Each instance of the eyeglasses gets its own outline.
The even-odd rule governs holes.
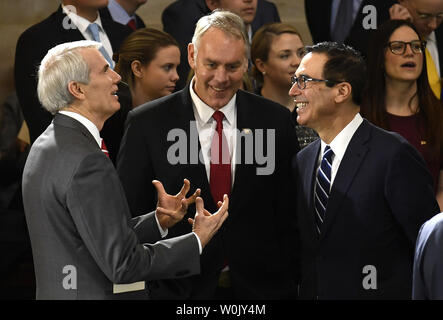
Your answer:
[[[419,12],[418,17],[420,20],[424,20],[428,21],[432,19],[432,18],[436,18],[438,20],[442,20],[443,18],[443,12],[441,12],[436,14],[420,13]]]
[[[325,82],[328,86],[332,86],[338,83],[341,83],[338,81],[322,79],[317,79],[308,77],[304,75],[302,75],[298,77],[294,76],[291,77],[291,85],[297,84],[297,85],[300,90],[304,90],[306,87],[306,83],[309,82]]]
[[[402,55],[405,53],[407,45],[409,44],[413,53],[418,54],[424,53],[423,52],[426,47],[426,41],[419,40],[415,40],[410,42],[396,41],[389,42],[387,45],[392,53],[396,55]]]

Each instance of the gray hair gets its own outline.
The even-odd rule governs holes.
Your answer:
[[[218,9],[215,9],[211,14],[204,16],[198,20],[194,34],[192,40],[194,47],[194,58],[196,57],[200,40],[204,33],[212,27],[220,29],[224,32],[244,41],[245,45],[245,56],[248,60],[250,51],[249,44],[249,38],[247,34],[245,25],[241,17],[232,12]]]
[[[69,105],[73,102],[74,98],[68,90],[68,84],[72,81],[89,84],[90,78],[90,67],[81,54],[79,49],[90,48],[100,49],[101,44],[95,41],[83,40],[81,41],[69,42],[58,45],[48,51],[41,63],[38,72],[38,78],[37,93],[40,101],[44,108],[52,114],[56,113],[61,109]]]

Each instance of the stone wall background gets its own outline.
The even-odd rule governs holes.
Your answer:
[[[13,70],[16,41],[22,32],[32,25],[44,19],[57,9],[60,2],[59,0],[0,0],[0,103],[3,103],[6,97],[14,90]],[[311,44],[311,37],[305,19],[303,0],[272,0],[277,5],[282,22],[289,23],[295,26],[301,34],[306,44]],[[146,4],[138,9],[137,13],[143,18],[147,26],[162,29],[161,18],[161,13],[165,7],[175,0],[149,0]]]

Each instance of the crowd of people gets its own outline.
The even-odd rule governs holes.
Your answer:
[[[63,0],[55,13],[24,31],[17,41],[14,70],[16,91],[2,109],[0,140],[1,204],[1,247],[7,253],[0,270],[30,279],[16,292],[17,283],[2,280],[0,297],[34,299],[270,299],[443,299],[443,240],[440,221],[443,204],[443,106],[441,101],[443,64],[443,2],[439,0],[305,0],[306,19],[314,44],[308,46],[295,26],[281,21],[276,4],[265,0],[176,0],[162,11],[163,31],[148,27],[136,11],[147,0]],[[68,283],[66,268],[76,271]],[[28,139],[21,134],[28,129]]]

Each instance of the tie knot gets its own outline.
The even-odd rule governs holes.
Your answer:
[[[90,23],[92,24],[89,24],[88,29],[92,35],[94,40],[100,42],[99,33],[99,28],[98,24],[94,23]]]
[[[104,140],[105,139],[102,139],[101,144],[101,148],[102,152],[104,152],[105,153],[107,157],[109,157],[109,153],[105,143]]]
[[[127,24],[131,29],[135,31],[136,29],[136,22],[134,18],[131,18]]]
[[[327,159],[329,163],[330,162],[331,164],[331,160],[334,154],[334,153],[330,147],[331,146],[327,145],[324,151],[323,155],[323,159]]]
[[[218,125],[221,124],[225,116],[222,111],[216,111],[212,116],[216,121]]]

